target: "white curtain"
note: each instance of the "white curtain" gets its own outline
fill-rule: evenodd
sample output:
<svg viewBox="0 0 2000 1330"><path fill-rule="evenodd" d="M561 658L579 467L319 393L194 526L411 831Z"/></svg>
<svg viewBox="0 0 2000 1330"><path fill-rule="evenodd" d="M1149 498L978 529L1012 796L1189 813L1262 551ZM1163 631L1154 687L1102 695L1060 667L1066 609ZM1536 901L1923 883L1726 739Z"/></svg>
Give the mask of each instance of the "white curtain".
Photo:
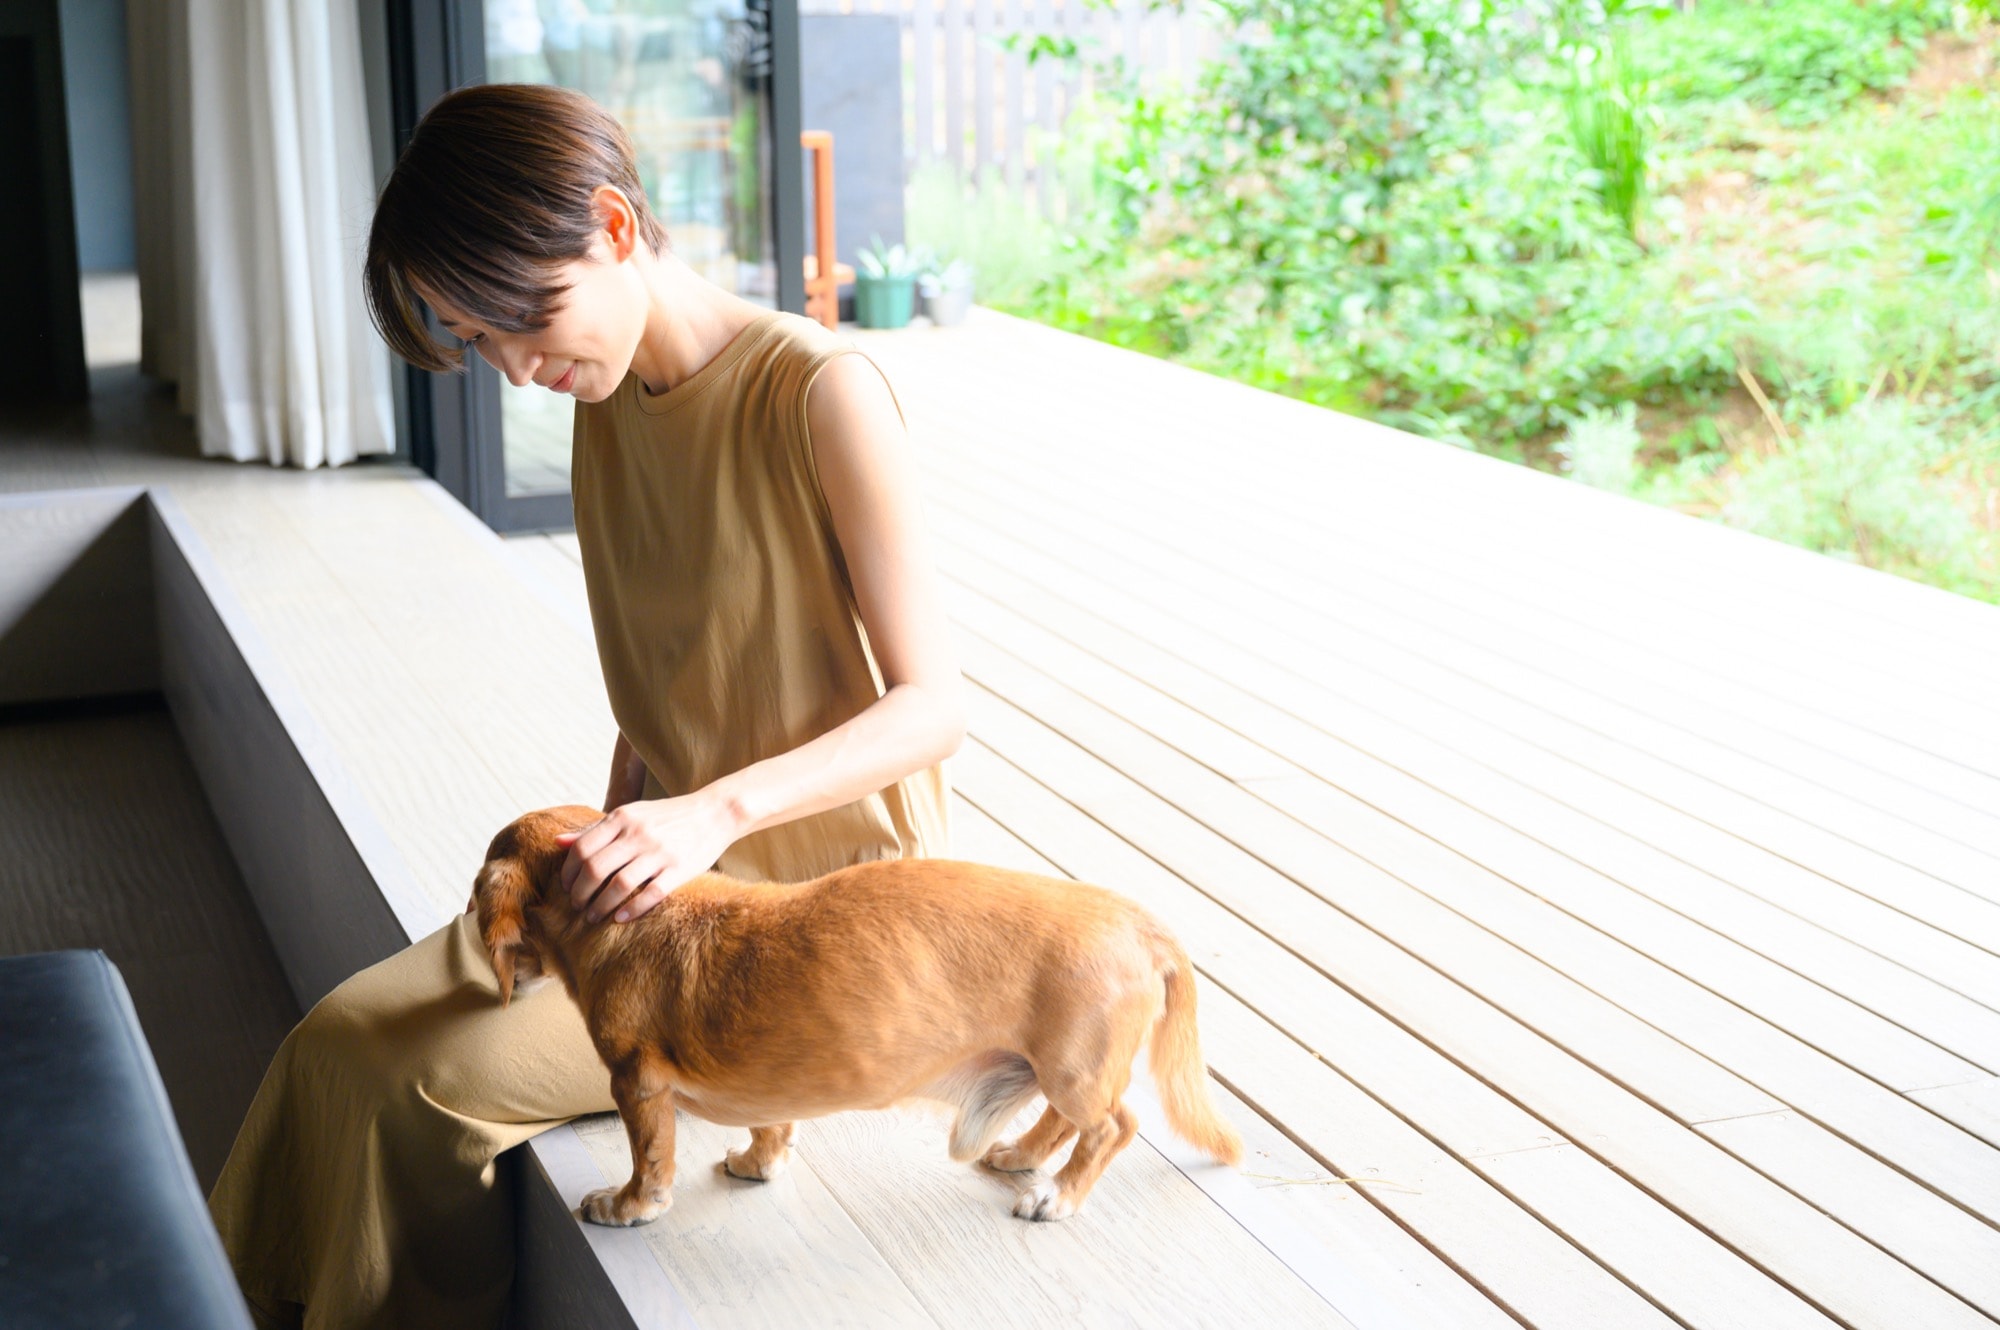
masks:
<svg viewBox="0 0 2000 1330"><path fill-rule="evenodd" d="M367 320L360 279L373 191L357 0L157 0L130 6L144 370L178 383L181 407L195 418L203 454L305 467L336 465L395 448L388 354Z"/></svg>

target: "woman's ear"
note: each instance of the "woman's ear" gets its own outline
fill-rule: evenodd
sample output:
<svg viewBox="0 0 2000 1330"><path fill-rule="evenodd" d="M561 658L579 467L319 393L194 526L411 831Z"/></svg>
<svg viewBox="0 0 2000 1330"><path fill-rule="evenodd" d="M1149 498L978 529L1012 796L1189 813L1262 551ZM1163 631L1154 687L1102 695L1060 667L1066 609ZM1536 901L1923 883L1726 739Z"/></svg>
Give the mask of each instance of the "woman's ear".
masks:
<svg viewBox="0 0 2000 1330"><path fill-rule="evenodd" d="M622 191L614 186L605 183L592 192L591 203L609 244L612 262L624 262L643 241L640 236L636 214L630 201Z"/></svg>
<svg viewBox="0 0 2000 1330"><path fill-rule="evenodd" d="M528 945L524 939L525 911L535 897L535 885L522 861L513 855L488 860L476 877L474 892L482 941L488 950L504 1007L510 1003L515 977L515 953Z"/></svg>

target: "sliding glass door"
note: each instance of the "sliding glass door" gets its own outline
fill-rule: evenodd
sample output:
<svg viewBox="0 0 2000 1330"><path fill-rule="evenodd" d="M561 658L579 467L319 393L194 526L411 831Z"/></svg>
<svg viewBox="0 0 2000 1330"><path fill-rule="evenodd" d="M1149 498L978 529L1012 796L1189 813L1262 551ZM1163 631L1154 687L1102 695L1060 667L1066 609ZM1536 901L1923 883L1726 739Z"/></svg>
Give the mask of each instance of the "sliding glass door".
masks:
<svg viewBox="0 0 2000 1330"><path fill-rule="evenodd" d="M667 227L675 253L710 281L767 306L776 304L776 266L769 190L772 167L769 136L771 62L769 12L732 0L485 0L484 37L489 80L555 84L583 91L618 118L635 142L642 188ZM569 397L503 383L500 387L505 491L508 496L567 492L573 403Z"/></svg>
<svg viewBox="0 0 2000 1330"><path fill-rule="evenodd" d="M668 231L674 252L705 278L760 304L803 312L803 180L798 148L797 0L479 0L401 0L411 20L404 35L412 67L425 63L427 30L445 67L436 94L412 86L408 122L447 87L475 81L536 82L582 90L620 120L635 143L642 186ZM500 530L568 525L569 459L573 400L532 387L518 390L475 358L462 402L437 403L431 412L437 477L451 489L452 453L465 453L464 500Z"/></svg>

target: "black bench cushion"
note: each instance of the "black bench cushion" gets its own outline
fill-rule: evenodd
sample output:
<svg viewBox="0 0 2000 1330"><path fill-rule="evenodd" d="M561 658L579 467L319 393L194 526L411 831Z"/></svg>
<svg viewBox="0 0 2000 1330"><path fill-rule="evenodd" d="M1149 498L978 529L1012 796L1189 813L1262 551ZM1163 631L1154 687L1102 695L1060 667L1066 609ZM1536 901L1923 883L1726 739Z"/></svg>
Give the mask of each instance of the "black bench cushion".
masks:
<svg viewBox="0 0 2000 1330"><path fill-rule="evenodd" d="M13 1330L47 1327L220 1327L247 1330L251 1324L181 1142L161 1080L121 976L101 951L69 951L0 959L0 1216L0 1325Z"/></svg>

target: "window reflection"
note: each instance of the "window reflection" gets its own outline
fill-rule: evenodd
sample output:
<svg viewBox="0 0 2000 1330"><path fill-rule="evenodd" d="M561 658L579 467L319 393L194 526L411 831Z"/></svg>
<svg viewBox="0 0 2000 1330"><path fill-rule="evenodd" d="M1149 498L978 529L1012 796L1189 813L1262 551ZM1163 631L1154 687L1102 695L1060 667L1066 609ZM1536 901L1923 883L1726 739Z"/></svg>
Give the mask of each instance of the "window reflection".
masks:
<svg viewBox="0 0 2000 1330"><path fill-rule="evenodd" d="M776 303L776 272L770 211L769 92L769 0L484 0L488 76L492 81L548 83L582 90L622 122L635 145L642 188L666 227L675 253L705 278L763 305ZM501 391L508 494L567 490L573 401L537 388L517 389L503 381Z"/></svg>

